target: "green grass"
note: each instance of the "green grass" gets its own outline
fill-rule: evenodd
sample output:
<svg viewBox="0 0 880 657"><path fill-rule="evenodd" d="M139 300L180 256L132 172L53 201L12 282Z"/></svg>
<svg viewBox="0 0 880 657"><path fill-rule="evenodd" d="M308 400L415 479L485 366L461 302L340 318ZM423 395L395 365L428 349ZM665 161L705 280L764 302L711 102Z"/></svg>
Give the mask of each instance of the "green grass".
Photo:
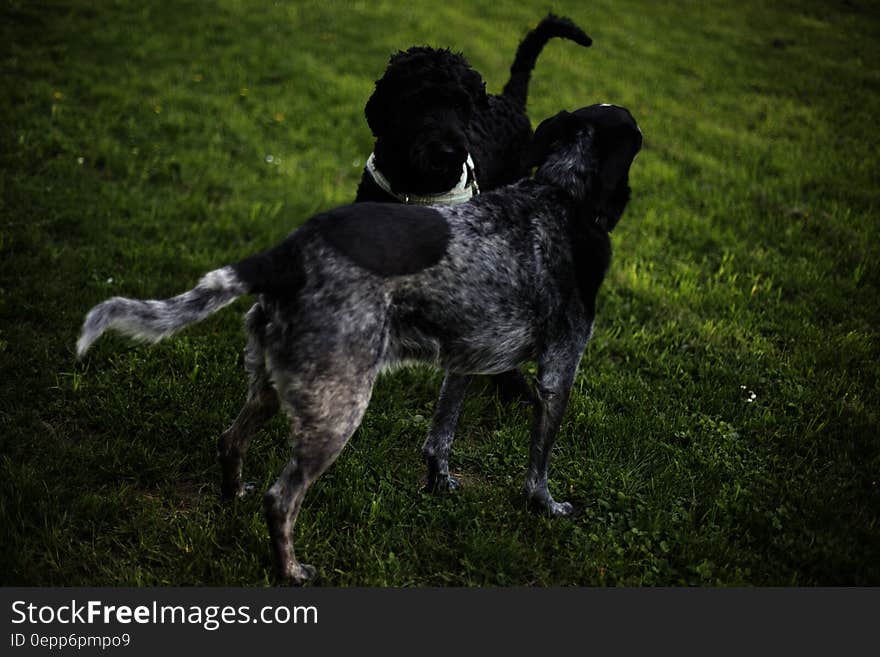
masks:
<svg viewBox="0 0 880 657"><path fill-rule="evenodd" d="M534 124L557 111L605 101L629 106L645 132L645 148L632 169L633 201L613 237L616 258L600 298L596 334L584 358L554 456L550 489L581 511L575 521L554 521L528 512L520 492L526 461L528 415L501 406L486 390L468 399L451 463L466 485L455 495L422 494L420 448L440 380L430 369L404 370L382 378L360 431L307 498L294 537L299 557L321 568L324 585L880 585L880 340L880 241L877 118L880 114L880 8L877 3L557 1L552 8L575 19L595 40L591 50L553 41L541 56L531 84L529 110ZM221 506L214 443L244 399L245 377L239 364L246 300L172 340L150 348L109 336L80 364L72 350L87 308L108 296L165 297L191 287L203 272L273 244L316 211L351 201L372 141L361 110L391 51L420 42L463 50L494 92L502 87L519 38L549 8L542 2L471 0L396 7L392 3L142 2L37 2L5 0L0 7L0 430L0 583L7 585L263 585L271 582L269 547L259 497ZM287 459L285 423L278 417L256 438L245 475L267 487Z"/></svg>

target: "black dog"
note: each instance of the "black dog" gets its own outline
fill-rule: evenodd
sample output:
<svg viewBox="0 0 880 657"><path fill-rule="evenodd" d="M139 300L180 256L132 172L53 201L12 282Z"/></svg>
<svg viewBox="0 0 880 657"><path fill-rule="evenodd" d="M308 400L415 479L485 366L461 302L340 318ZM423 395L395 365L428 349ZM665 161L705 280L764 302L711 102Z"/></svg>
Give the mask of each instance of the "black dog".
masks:
<svg viewBox="0 0 880 657"><path fill-rule="evenodd" d="M583 46L591 45L591 38L569 19L550 14L528 33L518 47L509 79L500 95L488 95L482 78L461 55L445 49L418 47L394 54L364 109L368 124L376 139L374 151L368 159L355 201L398 202L423 205L457 204L466 201L480 190L488 191L520 179L528 173L525 159L532 132L526 106L529 79L539 54L551 37L567 38ZM492 377L502 402L533 401L532 389L518 370Z"/></svg>
<svg viewBox="0 0 880 657"><path fill-rule="evenodd" d="M242 460L252 434L281 405L292 422L293 457L263 498L270 532L282 579L299 584L315 576L315 569L295 560L290 533L309 485L333 462L361 421L379 372L396 363L417 360L439 365L447 372L432 427L423 447L431 480L448 479L448 453L467 380L472 374L505 372L530 359L538 362L538 387L525 488L529 500L552 515L570 515L571 504L554 501L548 489L548 462L583 349L592 332L596 297L610 261L610 232L620 218L629 199L629 168L642 143L641 131L627 109L603 105L562 113L542 123L535 134L533 161L539 168L534 176L456 206L418 207L364 202L317 215L275 248L206 274L195 288L171 299L151 302L116 297L94 307L87 315L77 347L80 357L105 330L113 329L142 340L156 341L208 316L244 294L258 294L259 301L248 314L250 395L236 421L218 440L225 495L243 495Z"/></svg>
<svg viewBox="0 0 880 657"><path fill-rule="evenodd" d="M500 95L488 95L482 78L461 55L446 49L416 47L394 54L365 107L366 119L376 141L357 192L356 201L400 202L425 205L452 204L469 198L478 187L485 191L513 182L528 174L525 159L532 132L526 109L528 84L538 56L546 43L553 37L566 38L588 47L592 40L570 19L550 14L528 33L518 47L509 79Z"/></svg>

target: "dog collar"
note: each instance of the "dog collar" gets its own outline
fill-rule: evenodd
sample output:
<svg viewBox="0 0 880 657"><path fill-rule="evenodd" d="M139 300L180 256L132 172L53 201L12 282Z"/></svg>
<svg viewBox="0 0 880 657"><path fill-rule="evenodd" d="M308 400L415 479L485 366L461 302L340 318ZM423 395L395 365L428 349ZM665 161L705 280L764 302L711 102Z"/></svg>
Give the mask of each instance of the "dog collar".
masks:
<svg viewBox="0 0 880 657"><path fill-rule="evenodd" d="M473 161L469 153L462 167L462 174L456 186L446 192L423 195L403 194L395 192L387 178L379 171L375 164L375 154L371 153L366 163L366 169L380 188L404 204L423 205L453 205L466 202L479 193L479 189L476 179Z"/></svg>

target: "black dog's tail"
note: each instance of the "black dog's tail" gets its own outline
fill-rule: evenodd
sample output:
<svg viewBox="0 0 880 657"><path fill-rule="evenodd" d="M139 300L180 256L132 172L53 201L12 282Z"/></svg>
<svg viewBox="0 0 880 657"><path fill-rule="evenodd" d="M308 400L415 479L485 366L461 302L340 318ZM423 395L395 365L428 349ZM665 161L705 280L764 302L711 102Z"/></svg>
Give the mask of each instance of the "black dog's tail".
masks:
<svg viewBox="0 0 880 657"><path fill-rule="evenodd" d="M569 39L585 47L591 46L592 39L578 27L574 22L567 18L549 14L538 25L535 29L529 32L520 44L511 68L511 76L503 90L503 95L512 99L525 107L530 77L538 56L547 42L552 38L556 37Z"/></svg>
<svg viewBox="0 0 880 657"><path fill-rule="evenodd" d="M194 288L172 298L161 300L144 300L114 297L93 307L86 316L77 345L77 356L81 358L95 341L106 331L112 329L132 338L154 343L170 336L189 325L203 320L244 295L265 293L275 296L294 294L302 284L304 278L301 263L291 241L285 241L280 245L236 263L206 273Z"/></svg>

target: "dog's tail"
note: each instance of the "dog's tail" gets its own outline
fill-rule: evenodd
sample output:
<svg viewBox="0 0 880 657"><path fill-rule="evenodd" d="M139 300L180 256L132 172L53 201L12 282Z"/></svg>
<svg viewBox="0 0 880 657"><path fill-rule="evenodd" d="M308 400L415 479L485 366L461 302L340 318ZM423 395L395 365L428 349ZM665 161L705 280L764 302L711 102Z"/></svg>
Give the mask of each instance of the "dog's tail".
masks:
<svg viewBox="0 0 880 657"><path fill-rule="evenodd" d="M172 298L161 300L143 300L120 297L113 297L93 307L86 316L77 345L77 356L82 357L90 347L105 331L112 329L132 338L148 342L157 342L175 333L188 325L204 319L249 292L247 285L239 279L233 266L227 266L205 274L194 288Z"/></svg>
<svg viewBox="0 0 880 657"><path fill-rule="evenodd" d="M86 316L77 345L77 356L81 358L95 341L106 331L111 329L135 339L154 343L170 336L189 325L205 319L242 296L249 294L266 294L279 298L295 294L305 279L297 250L292 240L288 240L277 246L236 263L206 273L194 288L172 298L161 300L143 300L120 297L113 297L93 307Z"/></svg>
<svg viewBox="0 0 880 657"><path fill-rule="evenodd" d="M511 75L503 90L503 95L512 99L525 107L530 77L538 56L547 42L552 38L556 37L569 39L585 47L591 46L592 39L585 33L571 20L565 17L560 17L550 13L540 22L537 27L528 33L518 47L514 61L511 67Z"/></svg>

